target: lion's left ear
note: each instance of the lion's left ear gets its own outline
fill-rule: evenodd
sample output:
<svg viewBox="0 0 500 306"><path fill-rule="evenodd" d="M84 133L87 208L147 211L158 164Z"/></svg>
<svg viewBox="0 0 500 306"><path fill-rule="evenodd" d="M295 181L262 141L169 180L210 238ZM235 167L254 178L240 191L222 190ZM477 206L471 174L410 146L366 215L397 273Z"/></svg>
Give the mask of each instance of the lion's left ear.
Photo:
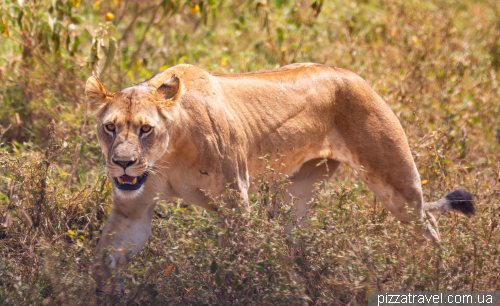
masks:
<svg viewBox="0 0 500 306"><path fill-rule="evenodd" d="M157 101L161 103L163 102L167 102L167 103L174 100L179 96L181 85L180 79L174 74L157 89L155 94L156 98Z"/></svg>

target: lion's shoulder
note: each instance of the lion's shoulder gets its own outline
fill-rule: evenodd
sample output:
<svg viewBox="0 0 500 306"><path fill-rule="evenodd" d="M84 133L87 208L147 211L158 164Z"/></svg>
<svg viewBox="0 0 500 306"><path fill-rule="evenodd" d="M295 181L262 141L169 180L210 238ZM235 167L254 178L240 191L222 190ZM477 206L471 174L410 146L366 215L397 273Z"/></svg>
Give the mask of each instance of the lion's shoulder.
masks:
<svg viewBox="0 0 500 306"><path fill-rule="evenodd" d="M210 73L203 69L193 65L187 64L181 64L168 68L158 73L149 79L140 84L145 85L155 88L157 88L166 81L173 75L175 75L181 79L185 85L189 85L189 81L206 77L210 77Z"/></svg>

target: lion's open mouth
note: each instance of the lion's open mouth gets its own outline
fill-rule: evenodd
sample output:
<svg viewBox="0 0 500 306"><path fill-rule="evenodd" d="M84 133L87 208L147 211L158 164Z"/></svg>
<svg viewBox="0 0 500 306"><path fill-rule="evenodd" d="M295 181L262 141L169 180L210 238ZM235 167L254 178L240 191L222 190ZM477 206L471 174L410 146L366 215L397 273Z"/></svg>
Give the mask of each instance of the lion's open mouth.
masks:
<svg viewBox="0 0 500 306"><path fill-rule="evenodd" d="M117 188L124 190L136 190L140 188L145 181L147 177L147 173L144 173L143 175L135 177L131 176L129 176L125 174L119 177L115 177L115 180Z"/></svg>

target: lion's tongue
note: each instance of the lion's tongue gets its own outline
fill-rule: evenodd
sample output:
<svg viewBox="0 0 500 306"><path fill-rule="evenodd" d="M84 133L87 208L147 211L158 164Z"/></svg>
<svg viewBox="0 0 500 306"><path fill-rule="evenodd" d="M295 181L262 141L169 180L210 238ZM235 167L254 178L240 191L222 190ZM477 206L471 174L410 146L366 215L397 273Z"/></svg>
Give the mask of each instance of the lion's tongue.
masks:
<svg viewBox="0 0 500 306"><path fill-rule="evenodd" d="M126 175L120 176L122 177L117 177L118 182L121 184L128 184L135 185L137 182L137 177L135 177L129 176L125 174Z"/></svg>

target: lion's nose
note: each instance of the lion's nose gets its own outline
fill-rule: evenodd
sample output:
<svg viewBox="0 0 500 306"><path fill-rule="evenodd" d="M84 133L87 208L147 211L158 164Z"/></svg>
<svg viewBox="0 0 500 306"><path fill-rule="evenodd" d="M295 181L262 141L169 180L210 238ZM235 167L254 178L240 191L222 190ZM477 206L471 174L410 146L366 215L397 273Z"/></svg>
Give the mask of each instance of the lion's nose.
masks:
<svg viewBox="0 0 500 306"><path fill-rule="evenodd" d="M118 165L122 167L124 170L128 167L129 167L134 164L137 160L135 157L134 159L128 160L117 160L113 159L113 162Z"/></svg>

